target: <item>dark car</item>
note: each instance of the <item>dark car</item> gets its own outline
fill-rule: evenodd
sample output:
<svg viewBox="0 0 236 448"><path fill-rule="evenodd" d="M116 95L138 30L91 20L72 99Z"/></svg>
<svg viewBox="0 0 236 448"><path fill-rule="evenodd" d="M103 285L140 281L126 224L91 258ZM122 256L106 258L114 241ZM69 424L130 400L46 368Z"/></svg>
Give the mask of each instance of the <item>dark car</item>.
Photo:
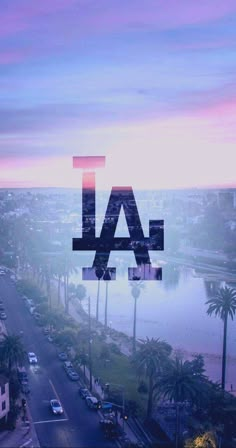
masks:
<svg viewBox="0 0 236 448"><path fill-rule="evenodd" d="M2 311L1 313L0 311L0 319L2 320L6 320L7 318L7 317L6 313Z"/></svg>
<svg viewBox="0 0 236 448"><path fill-rule="evenodd" d="M67 372L67 374L70 379L70 380L74 381L78 381L79 380L79 376L77 372L76 372L72 369L68 369Z"/></svg>
<svg viewBox="0 0 236 448"><path fill-rule="evenodd" d="M63 363L63 367L65 370L66 371L69 369L73 369L73 365L70 361L66 361Z"/></svg>
<svg viewBox="0 0 236 448"><path fill-rule="evenodd" d="M66 361L68 357L66 353L65 352L62 352L58 353L58 358L62 361Z"/></svg>
<svg viewBox="0 0 236 448"><path fill-rule="evenodd" d="M91 396L90 391L88 389L84 388L80 387L82 388L79 388L79 394L82 398L83 399L84 399L89 396Z"/></svg>

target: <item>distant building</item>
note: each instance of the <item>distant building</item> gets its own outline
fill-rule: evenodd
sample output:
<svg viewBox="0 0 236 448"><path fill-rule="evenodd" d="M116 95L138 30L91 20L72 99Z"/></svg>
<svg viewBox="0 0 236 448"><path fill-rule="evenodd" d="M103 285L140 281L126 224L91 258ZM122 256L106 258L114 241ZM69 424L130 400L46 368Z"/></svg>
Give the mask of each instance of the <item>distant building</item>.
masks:
<svg viewBox="0 0 236 448"><path fill-rule="evenodd" d="M9 384L8 380L4 375L0 374L0 423L1 423L3 419L7 420L7 416L10 409L9 400Z"/></svg>
<svg viewBox="0 0 236 448"><path fill-rule="evenodd" d="M217 196L218 207L224 210L232 210L234 209L236 204L235 195L235 191L233 190L219 190Z"/></svg>

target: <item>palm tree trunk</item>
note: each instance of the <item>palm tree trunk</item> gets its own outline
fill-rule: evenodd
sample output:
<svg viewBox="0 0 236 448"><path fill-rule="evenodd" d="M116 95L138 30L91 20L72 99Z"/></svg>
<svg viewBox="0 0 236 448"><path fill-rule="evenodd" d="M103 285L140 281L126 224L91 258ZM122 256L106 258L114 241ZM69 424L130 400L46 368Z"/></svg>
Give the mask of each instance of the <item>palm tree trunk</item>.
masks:
<svg viewBox="0 0 236 448"><path fill-rule="evenodd" d="M69 276L70 275L66 274L65 281L65 292L66 290L65 297L65 311L68 315L69 313L69 304L68 289Z"/></svg>
<svg viewBox="0 0 236 448"><path fill-rule="evenodd" d="M175 448L178 448L179 446L179 440L180 424L180 412L179 405L180 404L176 403L176 414L175 431Z"/></svg>
<svg viewBox="0 0 236 448"><path fill-rule="evenodd" d="M67 314L69 314L69 299L68 290L69 278L69 274L67 274L66 279L66 294L67 298L66 296L67 304Z"/></svg>
<svg viewBox="0 0 236 448"><path fill-rule="evenodd" d="M58 278L58 296L57 304L59 307L61 296L61 275L59 275Z"/></svg>
<svg viewBox="0 0 236 448"><path fill-rule="evenodd" d="M137 352L136 351L136 323L137 307L137 298L134 298L134 310L133 327L133 353Z"/></svg>
<svg viewBox="0 0 236 448"><path fill-rule="evenodd" d="M96 310L96 321L100 320L99 319L99 305L100 289L100 279L98 279L98 284L97 295Z"/></svg>
<svg viewBox="0 0 236 448"><path fill-rule="evenodd" d="M64 306L66 311L67 294L66 287L66 275L65 273L63 277L64 283L63 281L64 285L63 283L64 289Z"/></svg>
<svg viewBox="0 0 236 448"><path fill-rule="evenodd" d="M222 382L221 387L222 385L222 390L225 390L225 380L226 362L226 358L227 340L227 320L228 316L226 314L224 321L224 326L223 343L223 348L222 365Z"/></svg>
<svg viewBox="0 0 236 448"><path fill-rule="evenodd" d="M107 328L107 317L108 301L108 281L106 281L106 289L105 304L105 328Z"/></svg>
<svg viewBox="0 0 236 448"><path fill-rule="evenodd" d="M49 273L49 272L47 267L46 274L46 287L48 299L49 307L51 310L51 285Z"/></svg>
<svg viewBox="0 0 236 448"><path fill-rule="evenodd" d="M153 398L153 377L151 374L149 377L149 388L148 397L147 414L147 418L150 418L152 414Z"/></svg>

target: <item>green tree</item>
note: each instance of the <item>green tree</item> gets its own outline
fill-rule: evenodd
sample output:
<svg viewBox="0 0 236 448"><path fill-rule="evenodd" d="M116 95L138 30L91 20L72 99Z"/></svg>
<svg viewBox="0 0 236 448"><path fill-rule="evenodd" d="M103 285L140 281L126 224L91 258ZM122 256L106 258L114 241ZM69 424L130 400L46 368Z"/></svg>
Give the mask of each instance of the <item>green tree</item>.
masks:
<svg viewBox="0 0 236 448"><path fill-rule="evenodd" d="M69 294L68 292L69 278L72 273L77 273L77 267L75 262L71 255L72 254L65 250L64 255L63 275L64 287L64 295L65 307L65 311L68 315L69 311Z"/></svg>
<svg viewBox="0 0 236 448"><path fill-rule="evenodd" d="M88 364L88 354L86 354L84 350L83 351L77 354L76 359L78 361L79 365L83 367L83 371L84 381L86 381L86 367Z"/></svg>
<svg viewBox="0 0 236 448"><path fill-rule="evenodd" d="M67 311L69 314L69 305L72 299L75 298L76 300L76 298L81 302L86 296L86 291L87 293L85 286L81 284L75 286L74 284L69 284L68 287L67 307Z"/></svg>
<svg viewBox="0 0 236 448"><path fill-rule="evenodd" d="M25 351L22 342L21 337L17 335L13 334L9 335L4 335L4 337L0 344L0 355L1 363L4 367L6 364L8 373L10 376L13 370L15 366L16 367L19 362L20 365L23 361L25 357Z"/></svg>
<svg viewBox="0 0 236 448"><path fill-rule="evenodd" d="M137 369L137 373L140 379L141 377L147 378L148 382L148 393L147 416L148 418L151 417L153 404L153 396L155 388L155 381L156 377L161 375L171 353L172 347L167 343L159 339L151 339L147 338L145 340L137 351L134 356L133 361Z"/></svg>
<svg viewBox="0 0 236 448"><path fill-rule="evenodd" d="M228 317L230 316L233 321L236 309L236 290L235 290L226 286L218 289L215 298L210 298L205 304L208 305L207 314L210 315L214 314L222 319L223 323L223 343L222 366L222 377L221 384L223 391L225 388L225 377L226 367L227 345L227 331Z"/></svg>

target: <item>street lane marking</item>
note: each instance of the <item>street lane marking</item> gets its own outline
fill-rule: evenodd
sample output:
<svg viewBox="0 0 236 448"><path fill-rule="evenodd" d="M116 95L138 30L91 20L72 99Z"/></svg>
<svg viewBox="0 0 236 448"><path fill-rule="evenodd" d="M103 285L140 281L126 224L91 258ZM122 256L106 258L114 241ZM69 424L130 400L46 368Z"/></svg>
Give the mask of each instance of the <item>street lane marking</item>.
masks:
<svg viewBox="0 0 236 448"><path fill-rule="evenodd" d="M61 401L56 391L55 387L50 379L49 378L49 382L57 399L60 403ZM64 408L64 407L63 405L64 414L67 420L69 419L67 414Z"/></svg>
<svg viewBox="0 0 236 448"><path fill-rule="evenodd" d="M68 421L68 418L63 418L65 419L55 419L42 421L32 422L35 424L33 425L46 423L63 422Z"/></svg>
<svg viewBox="0 0 236 448"><path fill-rule="evenodd" d="M26 446L33 441L31 440L33 439L29 439L28 441L21 445L20 446L19 448L22 448Z"/></svg>

